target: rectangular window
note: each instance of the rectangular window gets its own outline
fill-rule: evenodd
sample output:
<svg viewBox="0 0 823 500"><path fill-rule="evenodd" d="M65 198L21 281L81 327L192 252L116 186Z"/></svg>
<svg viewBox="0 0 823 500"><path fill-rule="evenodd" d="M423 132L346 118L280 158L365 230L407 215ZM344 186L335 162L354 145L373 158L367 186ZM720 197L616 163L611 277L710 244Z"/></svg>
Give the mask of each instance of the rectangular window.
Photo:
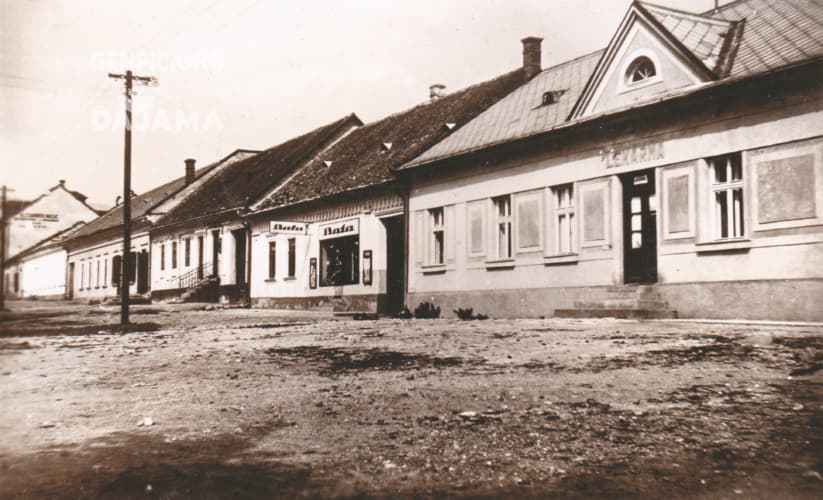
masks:
<svg viewBox="0 0 823 500"><path fill-rule="evenodd" d="M556 242L554 251L558 254L573 253L575 249L574 199L574 192L573 184L558 186L552 188L555 204L555 238Z"/></svg>
<svg viewBox="0 0 823 500"><path fill-rule="evenodd" d="M296 274L296 238L288 238L288 276L293 278Z"/></svg>
<svg viewBox="0 0 823 500"><path fill-rule="evenodd" d="M184 241L184 266L188 268L191 264L191 238L186 238Z"/></svg>
<svg viewBox="0 0 823 500"><path fill-rule="evenodd" d="M444 211L443 207L429 209L430 229L431 232L430 239L429 264L445 264L444 253L445 246L444 233L445 226L444 223Z"/></svg>
<svg viewBox="0 0 823 500"><path fill-rule="evenodd" d="M105 289L108 285L108 257L106 253L103 258L103 281L102 279L103 285L102 285Z"/></svg>
<svg viewBox="0 0 823 500"><path fill-rule="evenodd" d="M320 286L331 286L351 284L357 284L359 280L359 235L323 240L320 243L320 257L321 261L320 276Z"/></svg>
<svg viewBox="0 0 823 500"><path fill-rule="evenodd" d="M743 178L741 159L740 154L730 155L709 160L711 176L713 235L714 239L721 239L740 238L744 236Z"/></svg>
<svg viewBox="0 0 823 500"><path fill-rule="evenodd" d="M542 199L544 195L542 190L516 194L515 196L514 227L516 235L516 243L518 251L531 251L540 249L542 246L542 208Z"/></svg>
<svg viewBox="0 0 823 500"><path fill-rule="evenodd" d="M165 245L164 243L160 243L160 269L163 270L165 269Z"/></svg>
<svg viewBox="0 0 823 500"><path fill-rule="evenodd" d="M112 285L115 287L119 287L120 283L120 279L122 274L122 257L119 255L114 255L112 259Z"/></svg>
<svg viewBox="0 0 823 500"><path fill-rule="evenodd" d="M81 261L80 271L80 284L79 289L82 290L84 289L85 281L85 272L86 266L85 262Z"/></svg>
<svg viewBox="0 0 823 500"><path fill-rule="evenodd" d="M493 198L495 213L496 247L496 257L499 259L507 259L512 257L512 233L511 228L512 224L511 209L511 194L499 197Z"/></svg>
<svg viewBox="0 0 823 500"><path fill-rule="evenodd" d="M100 283L100 260L99 257L96 261L95 283L95 287L99 289Z"/></svg>
<svg viewBox="0 0 823 500"><path fill-rule="evenodd" d="M483 255L485 248L484 221L484 215L485 205L481 202L475 202L468 205L468 214L469 246L469 253L473 256Z"/></svg>
<svg viewBox="0 0 823 500"><path fill-rule="evenodd" d="M276 275L276 241L270 241L268 244L268 279L275 279Z"/></svg>
<svg viewBox="0 0 823 500"><path fill-rule="evenodd" d="M171 260L171 265L172 269L176 269L178 264L177 257L177 241L172 241Z"/></svg>

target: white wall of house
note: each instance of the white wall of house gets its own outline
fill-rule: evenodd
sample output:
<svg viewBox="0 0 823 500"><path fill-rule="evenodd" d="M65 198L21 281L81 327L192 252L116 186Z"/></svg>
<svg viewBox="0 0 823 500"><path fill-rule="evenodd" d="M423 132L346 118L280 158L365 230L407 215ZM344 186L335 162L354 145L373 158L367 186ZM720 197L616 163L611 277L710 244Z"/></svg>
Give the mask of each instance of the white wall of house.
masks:
<svg viewBox="0 0 823 500"><path fill-rule="evenodd" d="M768 279L771 287L795 279L805 292L823 293L823 127L822 95L818 92L815 100L795 100L796 104L701 118L644 136L626 134L598 144L583 138L558 150L500 164L486 170L413 186L410 192L409 303L438 299L448 307L470 307L481 303L491 315L551 315L555 308L570 307L592 286L624 283L622 185L618 174L654 169L656 180L658 285L677 302L682 316L758 317L778 319L823 319L823 314L812 297L790 297L783 311L763 307L739 287L757 282ZM738 152L742 166L742 234L720 236L709 159ZM570 210L574 218L571 250L560 247L558 228L562 214L554 194L563 186L572 186L574 194ZM493 198L511 195L511 255L498 255L500 218ZM435 216L441 206L444 214L444 258L439 260L434 242ZM704 294L707 300L688 299L688 295ZM736 307L742 300L753 307ZM708 303L720 304L714 309L706 309Z"/></svg>
<svg viewBox="0 0 823 500"><path fill-rule="evenodd" d="M387 253L386 230L381 217L397 214L402 202L397 196L361 200L355 203L331 205L325 210L285 216L257 216L252 223L252 250L251 295L254 305L264 307L291 307L298 308L322 306L338 301L335 307L356 310L375 310L379 296L386 293ZM273 271L269 260L271 244L275 251ZM293 253L293 273L289 265L290 253Z"/></svg>
<svg viewBox="0 0 823 500"><path fill-rule="evenodd" d="M18 267L19 275L19 296L27 298L62 298L65 291L65 283L67 255L66 251L59 247L52 247L21 259Z"/></svg>
<svg viewBox="0 0 823 500"><path fill-rule="evenodd" d="M118 288L112 283L113 277L112 267L114 255L122 255L122 238L116 238L98 244L68 251L68 265L74 264L72 290L74 299L90 299L97 300L118 295ZM132 235L131 242L132 251L138 254L144 251L149 252L149 233L144 231ZM130 286L130 293L137 294L137 277Z"/></svg>

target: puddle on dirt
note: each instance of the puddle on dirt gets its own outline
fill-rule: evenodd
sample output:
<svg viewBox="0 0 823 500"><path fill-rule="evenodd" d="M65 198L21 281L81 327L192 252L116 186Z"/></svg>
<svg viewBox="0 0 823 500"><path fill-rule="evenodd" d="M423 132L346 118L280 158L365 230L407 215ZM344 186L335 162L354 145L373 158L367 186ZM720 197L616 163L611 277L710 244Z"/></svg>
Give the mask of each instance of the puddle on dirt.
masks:
<svg viewBox="0 0 823 500"><path fill-rule="evenodd" d="M325 375L372 370L379 371L397 371L427 368L441 368L480 363L476 361L471 361L457 357L435 357L424 354L399 352L377 349L327 348L315 346L301 346L290 348L268 349L264 351L280 364L301 364L310 363L316 366L320 374Z"/></svg>

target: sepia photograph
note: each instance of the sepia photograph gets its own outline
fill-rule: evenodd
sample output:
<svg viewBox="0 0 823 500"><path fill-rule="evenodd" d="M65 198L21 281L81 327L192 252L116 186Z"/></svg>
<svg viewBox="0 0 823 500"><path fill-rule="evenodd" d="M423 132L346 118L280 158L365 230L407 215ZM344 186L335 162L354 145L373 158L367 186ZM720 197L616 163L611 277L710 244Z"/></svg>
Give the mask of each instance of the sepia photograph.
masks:
<svg viewBox="0 0 823 500"><path fill-rule="evenodd" d="M823 3L817 0L373 0L290 2L283 0L0 0L0 416L0 499L819 499L823 493Z"/></svg>

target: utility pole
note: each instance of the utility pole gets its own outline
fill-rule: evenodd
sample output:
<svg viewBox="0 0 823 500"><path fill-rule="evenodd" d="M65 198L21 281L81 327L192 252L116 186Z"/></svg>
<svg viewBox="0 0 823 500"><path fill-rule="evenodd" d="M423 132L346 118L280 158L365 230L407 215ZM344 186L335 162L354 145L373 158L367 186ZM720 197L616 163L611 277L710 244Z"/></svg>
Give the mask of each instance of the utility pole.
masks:
<svg viewBox="0 0 823 500"><path fill-rule="evenodd" d="M2 213L0 216L0 311L4 310L5 302L5 264L7 240L7 187L3 184L0 202L0 210Z"/></svg>
<svg viewBox="0 0 823 500"><path fill-rule="evenodd" d="M122 270L120 274L121 298L121 325L129 324L129 301L130 279L129 273L131 269L131 141L132 115L132 90L134 81L145 85L156 84L157 80L153 77L135 76L130 69L124 74L108 73L109 77L115 79L125 79L126 112L125 131L123 196L123 243Z"/></svg>

